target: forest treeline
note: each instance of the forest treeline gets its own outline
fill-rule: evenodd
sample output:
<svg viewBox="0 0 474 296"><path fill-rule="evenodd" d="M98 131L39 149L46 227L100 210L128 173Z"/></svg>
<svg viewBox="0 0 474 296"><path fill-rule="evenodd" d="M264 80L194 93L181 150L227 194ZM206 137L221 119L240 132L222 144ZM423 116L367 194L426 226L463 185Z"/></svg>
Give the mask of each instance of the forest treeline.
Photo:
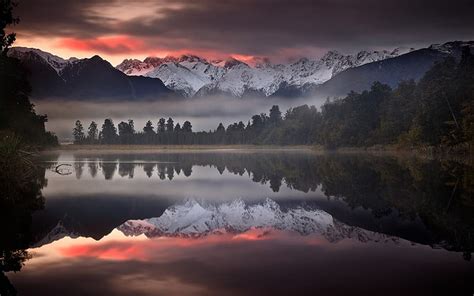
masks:
<svg viewBox="0 0 474 296"><path fill-rule="evenodd" d="M402 82L394 89L378 82L374 83L370 90L361 93L351 92L344 98L326 102L320 110L312 106L305 105L289 109L283 116L277 104L271 108L268 115L263 113L252 116L248 122L237 122L225 127L220 123L214 131L193 132L191 123L187 120L181 125L170 118L161 118L154 122L150 120L141 130L136 130L133 121L121 122L116 127L112 119L105 119L100 130L96 122L92 122L86 130L78 120L73 132L75 143L82 144L202 144L264 144L287 145L321 145L327 148L348 147L366 147L376 145L398 145L406 147L421 146L437 146L450 147L472 143L474 136L474 59L468 48L464 48L460 62L452 58L436 64L424 76L418 83L412 80Z"/></svg>

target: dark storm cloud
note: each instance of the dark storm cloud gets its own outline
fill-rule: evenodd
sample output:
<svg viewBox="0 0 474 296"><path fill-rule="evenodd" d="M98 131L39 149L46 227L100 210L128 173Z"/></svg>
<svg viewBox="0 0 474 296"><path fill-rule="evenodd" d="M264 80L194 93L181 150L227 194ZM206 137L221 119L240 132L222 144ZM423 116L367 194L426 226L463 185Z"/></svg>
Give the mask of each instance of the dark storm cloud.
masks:
<svg viewBox="0 0 474 296"><path fill-rule="evenodd" d="M19 16L21 21L18 27L22 33L30 34L37 37L52 37L61 36L90 37L111 32L111 28L106 26L108 19L102 16L96 16L89 13L88 9L102 2L113 2L107 0L103 1L97 0L83 0L79 1L69 0L60 1L48 0L19 0L17 8L14 13Z"/></svg>
<svg viewBox="0 0 474 296"><path fill-rule="evenodd" d="M474 7L472 0L435 1L422 0L418 1L408 0L391 1L369 0L356 1L350 0L262 0L258 1L242 0L212 0L192 1L178 0L162 2L97 0L78 1L68 0L59 1L37 0L23 0L18 10L22 23L19 28L20 32L43 36L56 36L80 38L91 38L106 35L125 35L146 39L150 47L159 46L171 49L195 48L246 54L271 54L282 49L307 47L344 49L421 44L459 39L474 39L474 18L472 14ZM148 12L147 16L124 19L101 13L99 7L103 10L109 7L126 6L138 8L145 4L156 3L156 7L142 9Z"/></svg>

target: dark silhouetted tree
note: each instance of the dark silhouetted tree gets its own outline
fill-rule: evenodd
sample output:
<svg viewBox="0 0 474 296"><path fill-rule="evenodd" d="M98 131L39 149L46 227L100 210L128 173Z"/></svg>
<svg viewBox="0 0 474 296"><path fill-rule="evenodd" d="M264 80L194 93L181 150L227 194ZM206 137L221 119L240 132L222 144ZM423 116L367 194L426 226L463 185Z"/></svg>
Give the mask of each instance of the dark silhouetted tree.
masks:
<svg viewBox="0 0 474 296"><path fill-rule="evenodd" d="M13 1L7 0L1 0L0 3L0 131L5 131L12 132L21 137L23 141L35 145L57 145L57 138L52 133L46 132L45 127L47 120L47 115L37 115L29 99L29 95L31 91L31 87L28 80L28 74L19 60L7 56L8 50L15 40L15 33L6 34L5 30L7 26L17 24L19 19L13 16L13 8L16 6Z"/></svg>
<svg viewBox="0 0 474 296"><path fill-rule="evenodd" d="M164 118L160 118L158 122L157 132L160 133L165 132L166 130L166 120Z"/></svg>
<svg viewBox="0 0 474 296"><path fill-rule="evenodd" d="M84 143L85 137L84 129L82 124L80 120L77 120L75 123L75 128L73 129L74 143L76 144L80 144Z"/></svg>
<svg viewBox="0 0 474 296"><path fill-rule="evenodd" d="M155 133L154 130L153 124L149 119L146 123L145 128L144 126L143 130L146 135L153 135Z"/></svg>
<svg viewBox="0 0 474 296"><path fill-rule="evenodd" d="M97 124L93 121L92 121L89 126L88 129L88 133L87 138L88 142L92 144L96 142L97 141L98 133L98 128Z"/></svg>
<svg viewBox="0 0 474 296"><path fill-rule="evenodd" d="M278 105L273 105L271 109L270 108L270 113L269 120L270 124L276 125L277 124L281 122L282 118L280 110Z"/></svg>
<svg viewBox="0 0 474 296"><path fill-rule="evenodd" d="M19 18L13 16L13 10L15 6L16 8L16 3L10 0L0 0L0 44L1 54L6 57L7 52L10 47L14 42L16 38L16 33L11 33L7 34L5 31L6 27L10 25L15 25L19 23Z"/></svg>
<svg viewBox="0 0 474 296"><path fill-rule="evenodd" d="M225 128L222 123L219 123L219 124L216 130L216 133L225 133Z"/></svg>
<svg viewBox="0 0 474 296"><path fill-rule="evenodd" d="M130 119L129 118L128 122L130 134L134 134L136 133L134 125L134 120Z"/></svg>
<svg viewBox="0 0 474 296"><path fill-rule="evenodd" d="M169 117L166 124L166 131L169 132L173 132L174 128L174 122L172 118L170 117Z"/></svg>
<svg viewBox="0 0 474 296"><path fill-rule="evenodd" d="M120 143L125 144L132 144L133 142L133 137L135 133L134 127L133 120L129 120L127 124L127 122L120 122L118 126L119 135L120 141Z"/></svg>
<svg viewBox="0 0 474 296"><path fill-rule="evenodd" d="M117 130L114 124L112 119L109 118L104 120L104 124L102 126L101 137L102 135L102 142L106 144L113 144L117 142Z"/></svg>
<svg viewBox="0 0 474 296"><path fill-rule="evenodd" d="M190 122L189 121L185 121L183 124L182 131L185 132L191 133L192 131L192 126Z"/></svg>

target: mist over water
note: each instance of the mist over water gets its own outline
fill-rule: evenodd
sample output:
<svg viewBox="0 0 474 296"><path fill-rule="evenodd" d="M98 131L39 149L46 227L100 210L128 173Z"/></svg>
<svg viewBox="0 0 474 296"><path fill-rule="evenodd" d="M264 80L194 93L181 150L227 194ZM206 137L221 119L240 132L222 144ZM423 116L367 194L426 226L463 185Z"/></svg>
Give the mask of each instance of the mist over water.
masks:
<svg viewBox="0 0 474 296"><path fill-rule="evenodd" d="M232 123L242 121L247 124L253 114L268 113L272 105L279 105L283 115L290 108L306 104L315 106L319 109L324 103L326 98L315 97L309 98L246 98L242 99L218 96L213 97L181 99L161 101L124 101L96 100L92 102L88 101L51 99L34 101L36 111L40 114L48 114L47 129L57 134L60 140L64 142L70 140L75 121L80 120L86 129L91 121L95 121L100 128L105 118L112 118L116 125L121 121L134 120L136 130L140 132L147 121L151 119L156 129L157 119L172 117L175 123L182 123L188 119L192 124L194 131L207 131L216 129L220 122L226 126Z"/></svg>

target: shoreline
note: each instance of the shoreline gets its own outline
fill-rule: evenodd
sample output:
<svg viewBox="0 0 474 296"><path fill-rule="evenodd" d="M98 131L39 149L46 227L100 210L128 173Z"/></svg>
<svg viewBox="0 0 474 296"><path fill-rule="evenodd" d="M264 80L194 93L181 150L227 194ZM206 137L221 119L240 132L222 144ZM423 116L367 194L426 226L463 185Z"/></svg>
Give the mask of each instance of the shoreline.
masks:
<svg viewBox="0 0 474 296"><path fill-rule="evenodd" d="M63 144L56 147L48 147L40 153L72 152L89 153L101 152L115 153L140 152L144 153L163 152L208 152L212 151L229 152L242 151L240 152L277 151L301 151L325 154L337 153L342 154L358 154L399 155L423 157L427 158L462 159L469 162L474 162L473 153L465 149L453 149L449 150L439 147L428 147L404 148L389 145L385 146L379 145L368 147L343 147L331 150L318 145L214 145L125 145L121 144L115 145L93 145Z"/></svg>
<svg viewBox="0 0 474 296"><path fill-rule="evenodd" d="M325 150L319 149L315 149L315 147L310 145L286 146L262 145L85 145L68 144L55 147L51 147L46 149L41 152L43 154L61 152L95 153L151 153L174 152L211 152L215 151L224 152L246 151L247 152L270 151L294 151L292 152L301 151L299 152L306 151L306 152L317 151L323 152Z"/></svg>

